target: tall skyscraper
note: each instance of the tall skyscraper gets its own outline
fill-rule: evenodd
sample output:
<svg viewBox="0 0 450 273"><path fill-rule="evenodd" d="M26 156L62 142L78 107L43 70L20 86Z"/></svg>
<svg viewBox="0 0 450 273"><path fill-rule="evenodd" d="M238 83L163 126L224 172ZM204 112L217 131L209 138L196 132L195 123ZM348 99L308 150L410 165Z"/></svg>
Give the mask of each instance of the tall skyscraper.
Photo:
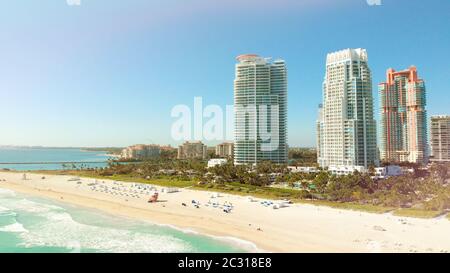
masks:
<svg viewBox="0 0 450 273"><path fill-rule="evenodd" d="M381 110L381 159L385 161L396 162L427 163L428 158L427 145L427 113L425 109L426 103L426 92L424 80L418 78L416 67L410 67L409 69L397 72L392 69L387 69L387 78L386 82L379 84L379 90Z"/></svg>
<svg viewBox="0 0 450 273"><path fill-rule="evenodd" d="M450 162L450 116L431 116L431 144L433 159L431 160L438 162Z"/></svg>
<svg viewBox="0 0 450 273"><path fill-rule="evenodd" d="M263 58L257 55L251 54L238 56L235 70L234 91L235 131L234 164L256 164L262 161L271 161L274 163L287 163L287 70L284 60L276 60L272 62L269 58Z"/></svg>
<svg viewBox="0 0 450 273"><path fill-rule="evenodd" d="M341 51L328 54L326 62L326 72L323 87L323 101L322 106L319 110L319 119L317 123L318 147L319 147L318 162L321 167L342 166L359 166L367 168L378 165L376 134L376 123L374 119L373 108L372 85L371 72L368 65L368 57L365 49L346 49Z"/></svg>

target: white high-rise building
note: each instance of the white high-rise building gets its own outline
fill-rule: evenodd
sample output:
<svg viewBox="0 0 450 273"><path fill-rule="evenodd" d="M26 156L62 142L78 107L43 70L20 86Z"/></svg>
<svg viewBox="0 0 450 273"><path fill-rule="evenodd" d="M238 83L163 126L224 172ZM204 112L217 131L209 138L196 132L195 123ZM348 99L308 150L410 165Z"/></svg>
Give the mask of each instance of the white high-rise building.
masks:
<svg viewBox="0 0 450 273"><path fill-rule="evenodd" d="M323 101L317 126L318 136L317 140L319 149L318 162L321 167L352 166L360 166L365 168L378 165L376 133L376 123L374 119L371 72L368 66L368 57L365 49L348 49L328 54L326 62L326 73L323 85Z"/></svg>
<svg viewBox="0 0 450 273"><path fill-rule="evenodd" d="M262 161L270 161L274 163L287 163L287 70L284 60L279 60L271 61L267 58L263 58L253 54L239 55L237 59L239 63L236 66L236 75L234 83L235 134L234 159L234 164L256 164Z"/></svg>

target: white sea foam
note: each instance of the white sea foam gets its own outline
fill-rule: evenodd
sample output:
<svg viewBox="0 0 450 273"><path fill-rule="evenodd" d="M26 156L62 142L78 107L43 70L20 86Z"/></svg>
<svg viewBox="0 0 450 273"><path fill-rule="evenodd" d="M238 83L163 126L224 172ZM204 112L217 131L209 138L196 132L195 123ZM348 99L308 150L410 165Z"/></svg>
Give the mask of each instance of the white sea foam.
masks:
<svg viewBox="0 0 450 273"><path fill-rule="evenodd" d="M2 227L0 227L0 231L5 232L21 233L25 233L30 232L21 224L16 222L16 223Z"/></svg>
<svg viewBox="0 0 450 273"><path fill-rule="evenodd" d="M7 211L1 212L0 210L0 217L9 217L7 216L14 217L18 215L14 212L12 211Z"/></svg>
<svg viewBox="0 0 450 273"><path fill-rule="evenodd" d="M218 240L232 245L238 248L245 250L245 251L254 253L265 252L267 252L259 248L252 242L244 240L239 238L227 236L218 236L206 235L208 236Z"/></svg>
<svg viewBox="0 0 450 273"><path fill-rule="evenodd" d="M16 196L16 193L14 191L7 189L0 188L0 197L7 197Z"/></svg>
<svg viewBox="0 0 450 273"><path fill-rule="evenodd" d="M0 213L8 212L12 211L10 209L2 206L0 206Z"/></svg>
<svg viewBox="0 0 450 273"><path fill-rule="evenodd" d="M40 215L45 216L47 220L35 225L29 233L21 234L22 243L25 247L40 246L64 247L70 249L84 249L109 252L188 252L192 249L189 244L179 239L170 236L158 235L148 233L128 231L128 230L88 225L76 222L69 213L58 211L50 211Z"/></svg>
<svg viewBox="0 0 450 273"><path fill-rule="evenodd" d="M17 215L15 212L10 209L6 207L0 206L0 217L10 216L14 216L13 217Z"/></svg>
<svg viewBox="0 0 450 273"><path fill-rule="evenodd" d="M18 232L22 241L22 245L26 247L40 246L63 247L74 250L81 249L109 252L187 252L192 251L191 245L184 241L175 237L145 232L130 231L126 229L107 227L102 227L80 223L74 220L70 214L65 209L61 207L49 204L37 202L26 199L8 199L3 202L0 208L0 212L10 213L16 211L20 213L29 213L44 218L30 226L28 231L19 223L12 224L1 228L0 230L6 232Z"/></svg>
<svg viewBox="0 0 450 273"><path fill-rule="evenodd" d="M65 248L73 252L84 251L117 252L127 253L130 252L155 252L159 253L186 252L199 251L190 243L180 238L175 237L172 235L166 235L158 229L146 228L146 225L132 225L136 228L130 229L126 226L119 225L116 227L115 223L103 226L103 221L100 221L102 226L97 226L97 224L86 224L78 222L72 218L71 214L63 207L22 198L7 198L2 200L2 205L0 208L0 212L9 213L17 212L19 214L24 213L38 216L40 220L29 225L25 228L19 223L13 224L8 226L2 227L1 231L12 232L16 232L22 241L21 245L28 248L37 246L60 247ZM226 237L218 237L205 235L211 238L240 248L247 251L256 252L259 251L254 244L236 238ZM184 229L169 225L157 225L179 230L187 234L195 234L202 235L194 230ZM109 223L109 219L105 218L105 223Z"/></svg>
<svg viewBox="0 0 450 273"><path fill-rule="evenodd" d="M11 200L5 201L5 206L14 211L26 212L31 213L43 213L48 212L54 210L62 210L64 209L60 207L47 204L35 202L27 199L22 199L18 200Z"/></svg>
<svg viewBox="0 0 450 273"><path fill-rule="evenodd" d="M169 224L161 224L150 222L152 224L164 227L168 227L182 232L186 234L189 234L205 236L213 239L219 241L226 243L226 244L234 246L245 251L254 253L265 252L267 252L257 247L257 245L253 242L234 237L228 236L218 236L207 234L201 233L192 229L186 228L182 228Z"/></svg>

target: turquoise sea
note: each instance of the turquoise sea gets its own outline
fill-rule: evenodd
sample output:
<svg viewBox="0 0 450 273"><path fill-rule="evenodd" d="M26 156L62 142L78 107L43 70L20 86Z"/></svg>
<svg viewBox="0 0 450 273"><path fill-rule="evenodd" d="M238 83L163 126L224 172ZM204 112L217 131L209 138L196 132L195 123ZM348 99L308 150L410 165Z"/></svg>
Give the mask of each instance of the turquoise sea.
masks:
<svg viewBox="0 0 450 273"><path fill-rule="evenodd" d="M45 199L36 198L0 188L0 252L29 253L56 253L101 252L128 253L136 252L143 253L203 252L242 252L249 250L250 245L243 242L239 243L220 240L216 238L205 236L190 232L186 232L171 227L158 225L111 215L95 210L87 209Z"/></svg>
<svg viewBox="0 0 450 273"><path fill-rule="evenodd" d="M102 162L100 163L88 163L76 164L76 167L104 167L107 165L107 161L110 157L103 152L91 151L87 151L76 148L33 148L11 147L0 147L0 169L25 170L56 170L63 169L62 164L3 164L6 163L23 163L52 162Z"/></svg>
<svg viewBox="0 0 450 273"><path fill-rule="evenodd" d="M0 252L92 252L237 252L243 252L247 250L254 250L250 244L239 241L226 241L215 238L181 230L171 227L152 224L147 222L134 220L107 214L100 211L69 205L65 203L24 195L0 187ZM46 148L8 148L0 148L0 163L37 162L62 162L75 161L79 162L100 161L105 163L89 164L82 164L86 167L104 167L109 157L101 152L89 152L78 149ZM0 164L0 169L6 168L16 170L49 170L62 169L62 164Z"/></svg>

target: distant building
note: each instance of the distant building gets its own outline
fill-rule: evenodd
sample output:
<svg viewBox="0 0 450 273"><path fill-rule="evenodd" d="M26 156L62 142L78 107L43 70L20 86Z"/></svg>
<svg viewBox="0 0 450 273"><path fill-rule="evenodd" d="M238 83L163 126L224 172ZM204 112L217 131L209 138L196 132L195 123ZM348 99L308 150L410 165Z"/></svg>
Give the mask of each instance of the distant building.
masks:
<svg viewBox="0 0 450 273"><path fill-rule="evenodd" d="M314 167L304 167L288 166L289 171L291 171L293 173L305 173L309 174L311 173L315 173L319 172L318 168Z"/></svg>
<svg viewBox="0 0 450 273"><path fill-rule="evenodd" d="M126 159L132 159L141 160L145 159L156 158L160 156L161 151L160 146L156 145L149 145L140 144L136 145L130 146L122 150L121 154L121 158Z"/></svg>
<svg viewBox="0 0 450 273"><path fill-rule="evenodd" d="M177 158L180 159L206 159L207 157L207 146L205 145L201 142L186 142L179 146L178 150L178 154Z"/></svg>
<svg viewBox="0 0 450 273"><path fill-rule="evenodd" d="M365 168L378 165L376 131L376 123L374 118L373 107L372 86L371 71L368 64L368 56L365 49L347 49L328 54L326 61L326 71L323 86L323 102L319 107L319 116L316 127L317 132L318 162L320 167L343 166L347 167L336 169L336 172L346 171L346 169Z"/></svg>
<svg viewBox="0 0 450 273"><path fill-rule="evenodd" d="M216 156L224 158L229 158L233 157L234 153L234 144L229 142L224 142L224 143L217 145L215 151Z"/></svg>
<svg viewBox="0 0 450 273"><path fill-rule="evenodd" d="M426 164L428 160L427 122L426 99L426 93L425 84L423 80L419 78L416 67L412 66L409 69L398 72L392 69L387 70L387 78L386 82L379 84L379 88L381 111L381 159L390 162L406 162Z"/></svg>
<svg viewBox="0 0 450 273"><path fill-rule="evenodd" d="M330 166L328 169L328 170L331 174L340 176L341 175L350 175L356 172L356 171L360 173L366 173L368 169L362 166Z"/></svg>
<svg viewBox="0 0 450 273"><path fill-rule="evenodd" d="M208 162L208 163L207 167L210 168L220 165L226 164L228 161L227 159L221 158L216 159L218 158L214 159L210 159Z"/></svg>
<svg viewBox="0 0 450 273"><path fill-rule="evenodd" d="M433 158L432 160L436 162L450 162L450 116L431 116L431 146Z"/></svg>
<svg viewBox="0 0 450 273"><path fill-rule="evenodd" d="M401 167L396 165L390 165L388 166L375 168L375 177L378 178L384 178L394 176L399 176L403 174L403 171Z"/></svg>
<svg viewBox="0 0 450 273"><path fill-rule="evenodd" d="M171 146L172 145L168 145L164 146L160 146L161 151L169 151L176 150L176 148Z"/></svg>
<svg viewBox="0 0 450 273"><path fill-rule="evenodd" d="M272 61L268 58L264 58L253 54L246 54L237 57L237 63L235 69L234 92L235 133L234 150L234 162L236 165L243 164L257 164L262 161L270 161L274 163L281 164L287 163L288 159L287 130L287 69L284 60L276 60Z"/></svg>

